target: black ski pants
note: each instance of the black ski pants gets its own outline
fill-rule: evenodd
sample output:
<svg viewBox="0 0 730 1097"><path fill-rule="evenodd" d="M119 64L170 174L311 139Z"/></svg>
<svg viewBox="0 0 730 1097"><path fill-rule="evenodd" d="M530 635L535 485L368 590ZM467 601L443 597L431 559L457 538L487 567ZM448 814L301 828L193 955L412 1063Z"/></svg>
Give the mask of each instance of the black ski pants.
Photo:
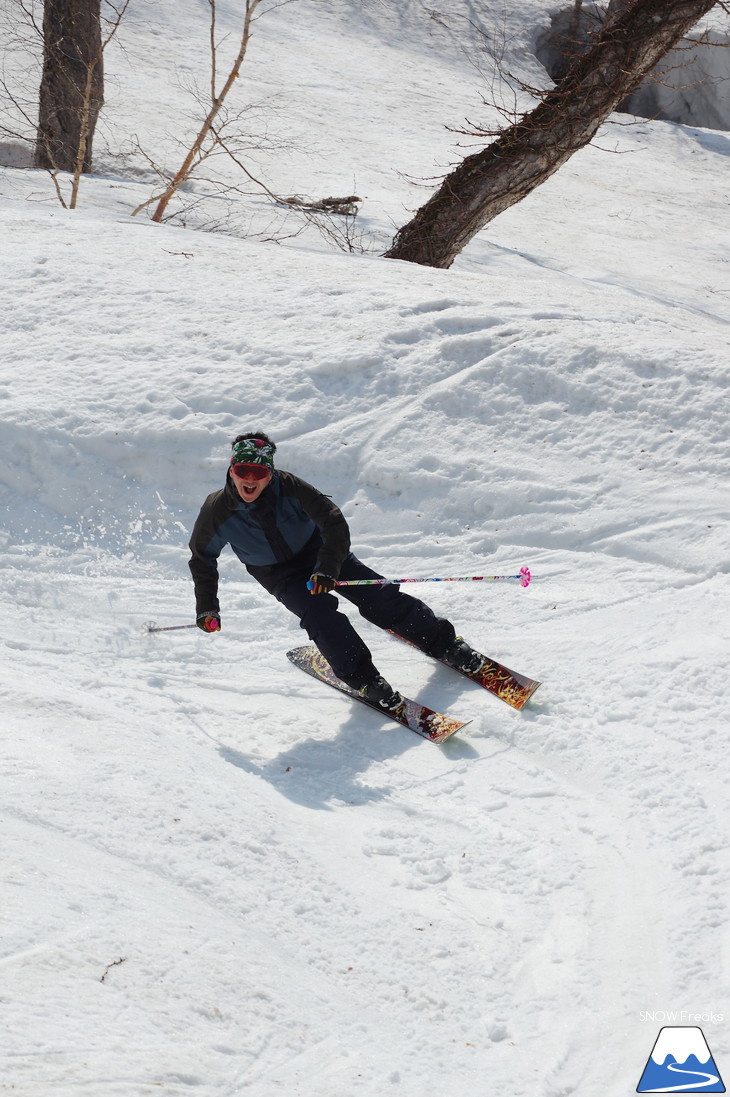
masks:
<svg viewBox="0 0 730 1097"><path fill-rule="evenodd" d="M337 677L357 690L379 674L373 663L370 651L345 614L338 609L338 599L332 594L312 595L306 585L312 569L297 570L294 574L285 566L280 570L276 566L266 569L249 569L256 579L299 619L301 627L324 655ZM425 603L402 592L397 585L386 584L336 588L338 593L356 606L363 617L379 627L392 630L432 655L440 655L456 637L454 627L447 619L437 617ZM349 553L342 565L339 579L377 579L382 577Z"/></svg>

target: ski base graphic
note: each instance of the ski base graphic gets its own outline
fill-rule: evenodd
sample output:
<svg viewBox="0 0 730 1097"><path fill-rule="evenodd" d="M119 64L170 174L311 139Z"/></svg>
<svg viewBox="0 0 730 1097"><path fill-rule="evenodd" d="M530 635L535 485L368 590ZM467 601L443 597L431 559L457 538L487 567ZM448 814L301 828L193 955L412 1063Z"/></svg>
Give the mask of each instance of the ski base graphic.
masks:
<svg viewBox="0 0 730 1097"><path fill-rule="evenodd" d="M460 721L426 707L415 701L403 696L403 704L394 712L389 712L367 701L358 692L336 677L329 664L314 645L307 645L287 652L287 658L306 673L358 701L382 715L394 720L432 742L441 743L465 726L470 721Z"/></svg>
<svg viewBox="0 0 730 1097"><path fill-rule="evenodd" d="M460 670L442 659L436 660L444 665L475 682L512 707L518 710L522 709L541 684L541 682L520 674L480 653L483 663L477 671L471 672ZM400 640L413 646L418 646L391 630L391 635Z"/></svg>

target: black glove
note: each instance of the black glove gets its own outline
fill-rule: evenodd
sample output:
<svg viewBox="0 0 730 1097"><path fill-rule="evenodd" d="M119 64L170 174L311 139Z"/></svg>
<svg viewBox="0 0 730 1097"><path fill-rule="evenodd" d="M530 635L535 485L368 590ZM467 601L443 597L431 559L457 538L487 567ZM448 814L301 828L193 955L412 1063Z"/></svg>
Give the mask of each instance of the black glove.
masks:
<svg viewBox="0 0 730 1097"><path fill-rule="evenodd" d="M198 628L207 633L220 631L221 627L221 619L219 613L212 611L197 614L196 623Z"/></svg>
<svg viewBox="0 0 730 1097"><path fill-rule="evenodd" d="M313 595L318 594L329 593L335 588L336 580L329 576L319 573L314 573L310 579L310 593Z"/></svg>

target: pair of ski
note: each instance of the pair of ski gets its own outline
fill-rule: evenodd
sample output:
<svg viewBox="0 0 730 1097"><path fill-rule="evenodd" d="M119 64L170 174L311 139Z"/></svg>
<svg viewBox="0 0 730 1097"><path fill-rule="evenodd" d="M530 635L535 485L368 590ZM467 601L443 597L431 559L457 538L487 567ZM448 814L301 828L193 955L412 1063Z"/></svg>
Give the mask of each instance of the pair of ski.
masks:
<svg viewBox="0 0 730 1097"><path fill-rule="evenodd" d="M290 661L308 674L385 715L432 742L441 743L465 726L470 721L460 721L426 707L411 699L403 697L403 704L396 712L389 712L366 700L354 689L336 677L330 666L314 644L288 651L287 656ZM521 709L539 686L540 682L514 672L486 656L482 656L482 666L475 672L456 671L478 684L515 709ZM438 660L447 666L451 666L443 660ZM391 634L402 640L395 632Z"/></svg>

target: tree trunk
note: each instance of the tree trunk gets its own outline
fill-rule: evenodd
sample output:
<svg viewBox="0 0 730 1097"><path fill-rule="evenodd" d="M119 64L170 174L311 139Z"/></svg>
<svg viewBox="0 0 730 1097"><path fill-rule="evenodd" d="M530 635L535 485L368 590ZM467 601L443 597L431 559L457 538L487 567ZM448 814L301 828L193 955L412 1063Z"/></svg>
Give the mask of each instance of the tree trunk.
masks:
<svg viewBox="0 0 730 1097"><path fill-rule="evenodd" d="M45 0L43 25L44 61L39 100L39 120L36 138L34 167L74 172L81 142L86 141L83 156L83 172L91 171L93 131L103 102L103 57L100 12L101 0Z"/></svg>
<svg viewBox="0 0 730 1097"><path fill-rule="evenodd" d="M610 0L606 12L605 21L607 22L615 18L630 7L634 0Z"/></svg>
<svg viewBox="0 0 730 1097"><path fill-rule="evenodd" d="M625 2L615 4L613 17L604 24L591 49L575 61L568 72L533 111L499 135L487 148L469 156L447 176L437 192L396 235L385 256L446 269L476 233L500 213L520 201L551 176L573 153L588 144L607 117L700 17L715 6L715 0L636 0Z"/></svg>

